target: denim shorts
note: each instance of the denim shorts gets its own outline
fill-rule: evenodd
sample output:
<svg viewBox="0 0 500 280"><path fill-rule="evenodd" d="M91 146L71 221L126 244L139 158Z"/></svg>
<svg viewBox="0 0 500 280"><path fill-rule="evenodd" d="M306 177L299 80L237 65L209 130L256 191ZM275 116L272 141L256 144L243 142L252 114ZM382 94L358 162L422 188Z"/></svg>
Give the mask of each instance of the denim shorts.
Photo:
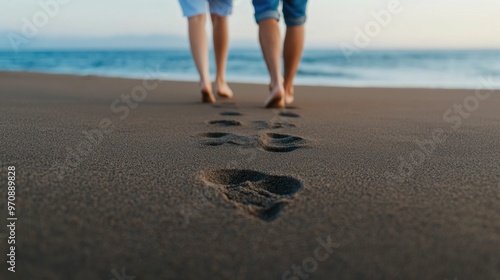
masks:
<svg viewBox="0 0 500 280"><path fill-rule="evenodd" d="M189 18L190 17L201 14L208 13L207 4L208 3L209 10L211 14L216 14L222 16L227 16L231 14L233 5L233 0L179 0L179 2L183 11L184 16Z"/></svg>
<svg viewBox="0 0 500 280"><path fill-rule="evenodd" d="M295 26L304 24L306 20L306 12L307 0L281 0L283 3L283 15L287 26ZM280 0L253 0L253 4L255 9L255 19L258 24L262 20L272 18L278 20L280 19L280 14L278 10Z"/></svg>

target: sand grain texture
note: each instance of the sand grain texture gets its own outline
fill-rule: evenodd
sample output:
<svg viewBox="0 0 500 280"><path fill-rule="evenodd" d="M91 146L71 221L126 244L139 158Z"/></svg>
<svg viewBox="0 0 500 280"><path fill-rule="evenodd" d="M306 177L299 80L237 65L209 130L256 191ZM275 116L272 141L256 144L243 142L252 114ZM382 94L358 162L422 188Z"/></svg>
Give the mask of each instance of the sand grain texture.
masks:
<svg viewBox="0 0 500 280"><path fill-rule="evenodd" d="M500 279L500 95L496 91L455 130L443 120L443 113L475 92L468 90L374 89L298 87L295 107L280 115L278 111L261 109L266 96L266 85L233 85L236 99L211 105L202 105L195 83L163 82L121 120L124 112L114 113L110 107L113 101L143 82L138 80L0 72L0 182L5 185L7 164L16 165L18 189L18 271L14 277L1 269L0 279L112 279L112 269L119 271L123 268L137 279L282 279L283 273L314 254L318 238L334 240L339 246L311 274L311 279ZM111 120L114 130L90 148L91 152L77 161L77 166L64 174L56 174L50 170L56 163L63 164L72 150L105 118ZM430 140L435 129L441 129L447 137L401 182L391 182L385 174L398 172L401 157L407 160L419 147L418 142ZM0 263L6 264L5 239L1 239ZM1 199L0 208L5 209L7 200ZM6 198L6 188L1 188L1 197ZM2 210L0 218L5 221L6 211Z"/></svg>

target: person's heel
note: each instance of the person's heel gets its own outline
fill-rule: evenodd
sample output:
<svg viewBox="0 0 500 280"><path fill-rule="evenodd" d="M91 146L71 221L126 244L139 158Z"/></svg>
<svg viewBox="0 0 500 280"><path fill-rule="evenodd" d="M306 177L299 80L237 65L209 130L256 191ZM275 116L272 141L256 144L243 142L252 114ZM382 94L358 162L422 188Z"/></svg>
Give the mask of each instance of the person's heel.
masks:
<svg viewBox="0 0 500 280"><path fill-rule="evenodd" d="M208 91L204 90L201 91L202 97L202 103L207 103L212 104L216 102L216 100L212 93Z"/></svg>
<svg viewBox="0 0 500 280"><path fill-rule="evenodd" d="M266 100L265 104L265 108L281 108L285 107L285 103L283 97L280 95L278 95L274 94L276 95L272 95Z"/></svg>

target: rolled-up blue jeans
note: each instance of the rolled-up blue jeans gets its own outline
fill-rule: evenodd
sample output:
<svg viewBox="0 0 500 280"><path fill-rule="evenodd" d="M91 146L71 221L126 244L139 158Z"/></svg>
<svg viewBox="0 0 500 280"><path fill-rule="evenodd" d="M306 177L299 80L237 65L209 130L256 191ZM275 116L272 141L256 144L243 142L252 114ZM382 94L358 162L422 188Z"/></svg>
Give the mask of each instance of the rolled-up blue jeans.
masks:
<svg viewBox="0 0 500 280"><path fill-rule="evenodd" d="M233 0L179 0L183 13L185 17L189 18L193 16L201 14L205 14L209 10L211 14L216 14L222 16L229 16L232 12L233 4Z"/></svg>
<svg viewBox="0 0 500 280"><path fill-rule="evenodd" d="M296 26L304 24L306 20L306 12L307 0L281 0L283 3L283 15L285 22L287 26ZM253 0L253 3L255 11L255 19L257 23L265 19L269 19L270 18L278 20L280 19L279 6L280 0Z"/></svg>

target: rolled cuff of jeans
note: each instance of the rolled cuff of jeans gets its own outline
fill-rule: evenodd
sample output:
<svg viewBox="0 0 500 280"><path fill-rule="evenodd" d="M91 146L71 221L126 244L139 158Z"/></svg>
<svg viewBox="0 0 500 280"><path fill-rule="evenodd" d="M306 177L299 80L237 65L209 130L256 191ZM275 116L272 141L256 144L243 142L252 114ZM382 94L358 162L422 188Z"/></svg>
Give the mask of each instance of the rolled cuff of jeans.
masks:
<svg viewBox="0 0 500 280"><path fill-rule="evenodd" d="M230 16L232 13L232 8L230 7L223 9L212 7L210 9L210 13L213 14L215 14L223 17Z"/></svg>
<svg viewBox="0 0 500 280"><path fill-rule="evenodd" d="M280 15L278 11L274 10L267 10L269 11L265 11L258 14L255 14L255 19L257 23L265 19L274 19L278 20L280 19Z"/></svg>
<svg viewBox="0 0 500 280"><path fill-rule="evenodd" d="M296 26L303 25L306 21L307 17L305 16L301 16L303 17L290 18L285 17L285 22L287 26Z"/></svg>

